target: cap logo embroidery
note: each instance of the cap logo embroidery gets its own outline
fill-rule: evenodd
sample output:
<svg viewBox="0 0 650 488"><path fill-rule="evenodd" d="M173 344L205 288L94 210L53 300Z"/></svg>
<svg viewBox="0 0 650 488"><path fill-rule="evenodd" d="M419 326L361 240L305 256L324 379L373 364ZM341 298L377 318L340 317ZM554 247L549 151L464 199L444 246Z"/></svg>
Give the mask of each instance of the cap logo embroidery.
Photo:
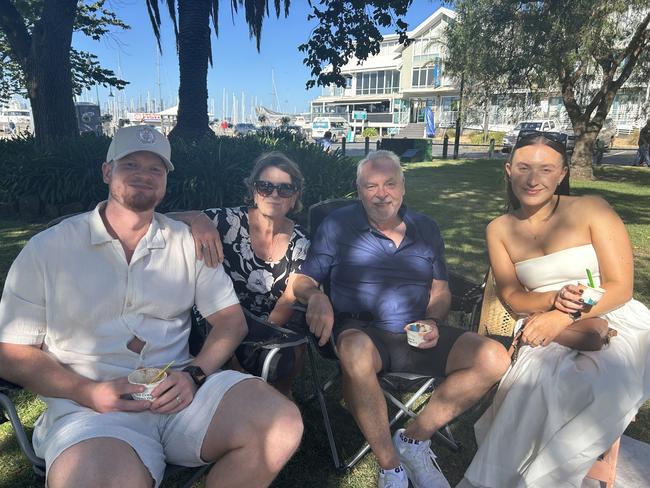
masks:
<svg viewBox="0 0 650 488"><path fill-rule="evenodd" d="M137 137L141 143L146 144L151 144L155 143L155 134L154 134L152 129L147 127L144 127L139 130L137 134Z"/></svg>

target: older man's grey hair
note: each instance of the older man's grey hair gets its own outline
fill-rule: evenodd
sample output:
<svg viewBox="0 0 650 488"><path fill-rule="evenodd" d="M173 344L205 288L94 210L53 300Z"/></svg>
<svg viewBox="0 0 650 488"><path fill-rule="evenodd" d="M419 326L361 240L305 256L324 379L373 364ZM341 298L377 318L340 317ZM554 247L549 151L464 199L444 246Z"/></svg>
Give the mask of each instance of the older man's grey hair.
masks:
<svg viewBox="0 0 650 488"><path fill-rule="evenodd" d="M392 162L400 178L404 181L404 176L399 157L394 152L387 150L378 150L367 153L369 154L357 164L357 169L356 184L359 185L361 180L361 173L364 166L369 163L382 160L387 160Z"/></svg>

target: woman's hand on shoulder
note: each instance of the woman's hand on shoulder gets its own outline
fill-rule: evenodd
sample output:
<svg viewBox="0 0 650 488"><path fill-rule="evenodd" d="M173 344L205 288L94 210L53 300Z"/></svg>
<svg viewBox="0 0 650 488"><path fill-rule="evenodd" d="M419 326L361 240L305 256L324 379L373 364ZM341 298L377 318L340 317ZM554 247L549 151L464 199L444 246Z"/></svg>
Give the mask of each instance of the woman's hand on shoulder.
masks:
<svg viewBox="0 0 650 488"><path fill-rule="evenodd" d="M212 221L208 216L201 212L191 222L190 226L192 235L194 239L197 259L204 260L208 267L216 267L223 261L224 257L223 249L220 235Z"/></svg>

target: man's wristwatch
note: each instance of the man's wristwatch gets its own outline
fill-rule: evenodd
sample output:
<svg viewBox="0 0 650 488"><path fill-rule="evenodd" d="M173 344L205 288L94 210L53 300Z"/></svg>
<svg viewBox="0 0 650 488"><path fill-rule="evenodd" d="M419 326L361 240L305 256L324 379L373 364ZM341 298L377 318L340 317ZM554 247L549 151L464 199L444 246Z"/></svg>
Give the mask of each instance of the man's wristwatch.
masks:
<svg viewBox="0 0 650 488"><path fill-rule="evenodd" d="M207 376L201 368L197 366L190 365L182 369L183 372L187 372L191 377L195 384L196 384L197 388L203 385L206 380Z"/></svg>

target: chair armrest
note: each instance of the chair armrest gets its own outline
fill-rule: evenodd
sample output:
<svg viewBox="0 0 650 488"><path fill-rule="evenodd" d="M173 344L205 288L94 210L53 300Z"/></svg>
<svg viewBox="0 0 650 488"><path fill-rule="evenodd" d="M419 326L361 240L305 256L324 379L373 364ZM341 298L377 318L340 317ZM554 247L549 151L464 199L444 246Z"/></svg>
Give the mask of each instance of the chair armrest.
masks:
<svg viewBox="0 0 650 488"><path fill-rule="evenodd" d="M449 285L452 296L452 304L451 309L455 311L461 311L467 313L472 313L480 302L483 296L484 280L478 283L467 278L457 273L449 271Z"/></svg>
<svg viewBox="0 0 650 488"><path fill-rule="evenodd" d="M44 474L45 462L34 453L30 440L26 433L18 415L13 402L7 394L11 391L17 391L23 388L19 386L1 379L0 380L0 415L6 415L11 423L16 435L16 438L20 448L34 467L35 471L39 468Z"/></svg>

